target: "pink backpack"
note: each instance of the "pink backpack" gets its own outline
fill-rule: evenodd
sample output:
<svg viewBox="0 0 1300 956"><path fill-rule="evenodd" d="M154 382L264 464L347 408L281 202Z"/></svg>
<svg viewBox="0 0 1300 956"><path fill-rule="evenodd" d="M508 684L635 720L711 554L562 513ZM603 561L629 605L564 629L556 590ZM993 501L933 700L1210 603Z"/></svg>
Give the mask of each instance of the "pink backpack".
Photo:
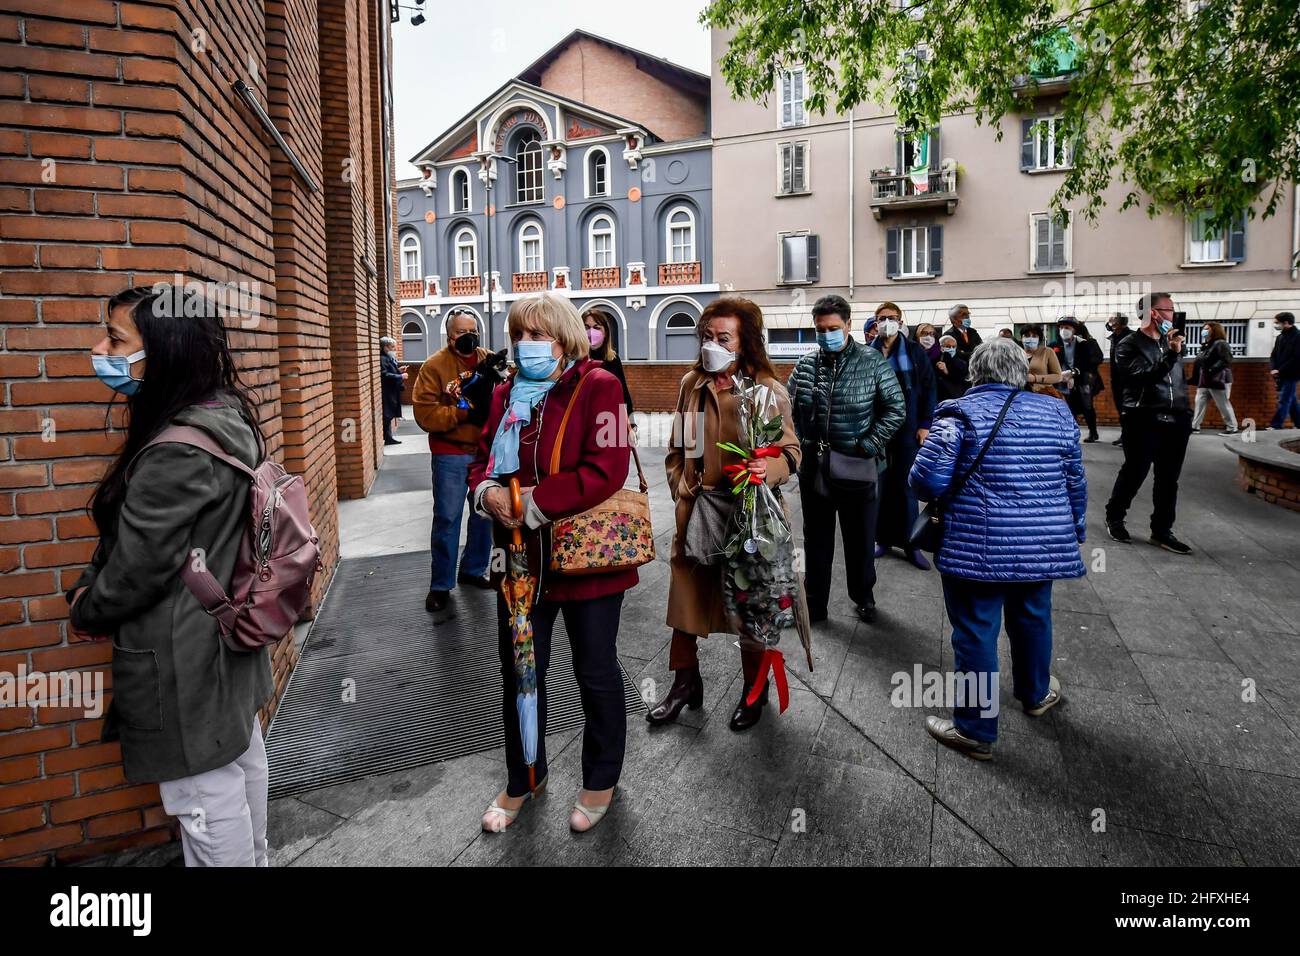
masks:
<svg viewBox="0 0 1300 956"><path fill-rule="evenodd" d="M255 469L225 452L205 431L191 426L175 425L165 428L140 450L165 442L183 443L197 447L248 476L251 482L248 500L249 514L228 594L205 565L201 549L195 548L181 571L182 580L208 613L218 621L222 641L233 651L252 651L280 641L296 623L310 599L313 576L321 569L318 538L310 521L308 500L301 476L288 474L280 464L266 457Z"/></svg>

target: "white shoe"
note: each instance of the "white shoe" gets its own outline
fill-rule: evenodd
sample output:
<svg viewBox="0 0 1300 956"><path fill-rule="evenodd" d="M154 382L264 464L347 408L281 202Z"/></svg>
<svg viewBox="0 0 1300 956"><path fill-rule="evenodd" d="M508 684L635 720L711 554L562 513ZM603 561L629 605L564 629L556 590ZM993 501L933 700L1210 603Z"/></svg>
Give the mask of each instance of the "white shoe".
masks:
<svg viewBox="0 0 1300 956"><path fill-rule="evenodd" d="M613 794L611 793L609 802L603 806L597 807L585 805L580 798L576 801L570 819L571 830L579 833L588 831L596 826L604 817L612 804Z"/></svg>
<svg viewBox="0 0 1300 956"><path fill-rule="evenodd" d="M543 795L546 783L545 778L533 791L525 795L519 807L512 810L499 805L495 798L483 815L481 823L484 832L495 833L502 832L513 823L526 803L533 798Z"/></svg>

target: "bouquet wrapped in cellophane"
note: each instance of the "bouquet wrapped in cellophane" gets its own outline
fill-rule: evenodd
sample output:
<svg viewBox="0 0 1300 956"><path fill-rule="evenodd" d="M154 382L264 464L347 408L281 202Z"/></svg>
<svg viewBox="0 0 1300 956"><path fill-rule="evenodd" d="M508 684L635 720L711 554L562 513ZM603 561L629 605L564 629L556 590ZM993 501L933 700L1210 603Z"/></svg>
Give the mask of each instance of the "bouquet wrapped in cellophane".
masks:
<svg viewBox="0 0 1300 956"><path fill-rule="evenodd" d="M743 463L723 467L737 499L724 547L723 586L724 605L744 649L761 650L764 656L757 681L749 694L751 705L762 691L769 669L774 672L782 713L788 702L783 659L777 648L783 629L795 626L799 585L795 570L793 537L780 496ZM739 416L737 442L717 442L719 448L737 455L745 461L780 458L784 422L773 390L739 374L732 378Z"/></svg>

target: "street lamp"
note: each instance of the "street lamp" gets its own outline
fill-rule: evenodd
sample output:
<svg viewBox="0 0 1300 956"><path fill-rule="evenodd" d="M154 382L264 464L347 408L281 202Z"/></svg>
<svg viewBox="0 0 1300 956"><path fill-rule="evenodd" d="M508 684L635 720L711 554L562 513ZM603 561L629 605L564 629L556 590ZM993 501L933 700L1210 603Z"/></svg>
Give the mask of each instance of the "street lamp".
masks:
<svg viewBox="0 0 1300 956"><path fill-rule="evenodd" d="M485 209L487 309L485 322L489 347L495 344L491 341L491 323L493 316L492 262L492 245L494 212L492 201L493 177L490 166L491 162L498 159L511 164L516 164L516 160L505 155L489 152L482 156L482 169L486 192L486 204Z"/></svg>

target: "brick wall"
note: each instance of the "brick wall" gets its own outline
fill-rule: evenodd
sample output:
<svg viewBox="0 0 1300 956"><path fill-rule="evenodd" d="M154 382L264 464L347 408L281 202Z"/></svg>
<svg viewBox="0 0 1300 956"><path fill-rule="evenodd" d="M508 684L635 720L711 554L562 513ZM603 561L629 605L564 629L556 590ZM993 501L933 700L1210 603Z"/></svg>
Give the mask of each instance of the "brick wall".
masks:
<svg viewBox="0 0 1300 956"><path fill-rule="evenodd" d="M1300 511L1300 441L1284 442L1281 447L1297 454L1295 468L1287 469L1239 458L1237 482L1247 493L1256 495L1266 501L1293 511Z"/></svg>
<svg viewBox="0 0 1300 956"><path fill-rule="evenodd" d="M638 68L632 55L588 37L580 37L556 57L543 72L538 85L545 89L620 116L634 118L665 141L693 138L706 134L708 127L708 96L690 94Z"/></svg>
<svg viewBox="0 0 1300 956"><path fill-rule="evenodd" d="M127 286L172 279L259 284L254 316L228 321L239 372L252 391L271 454L305 478L328 569L337 561L339 476L348 464L349 492L361 493L374 469L377 424L377 312L391 273L376 237L375 204L387 187L376 181L370 144L376 134L369 56L378 30L362 0L335 0L328 12L314 0L154 0L5 0L0 12L0 344L0 672L83 669L109 670L111 645L68 643L63 594L94 550L96 531L84 508L118 441L104 430L106 415L120 428L125 406L93 378L87 350L103 336L103 299ZM0 862L28 864L71 861L175 837L154 787L125 784L117 744L99 744L100 723L65 709L0 708ZM230 89L235 76L248 81L325 193L311 193ZM274 649L277 692L262 713L268 719L294 661L291 639ZM352 448L334 441L339 414L352 414L361 425ZM356 184L343 182L338 160L345 151L363 159ZM358 104L341 130L329 124L347 90ZM348 27L330 51L324 38L339 22ZM347 403L338 411L339 367L344 370ZM346 305L333 302L335 269ZM328 584L328 573L318 577L313 606ZM336 328L339 315L350 316L350 329Z"/></svg>

